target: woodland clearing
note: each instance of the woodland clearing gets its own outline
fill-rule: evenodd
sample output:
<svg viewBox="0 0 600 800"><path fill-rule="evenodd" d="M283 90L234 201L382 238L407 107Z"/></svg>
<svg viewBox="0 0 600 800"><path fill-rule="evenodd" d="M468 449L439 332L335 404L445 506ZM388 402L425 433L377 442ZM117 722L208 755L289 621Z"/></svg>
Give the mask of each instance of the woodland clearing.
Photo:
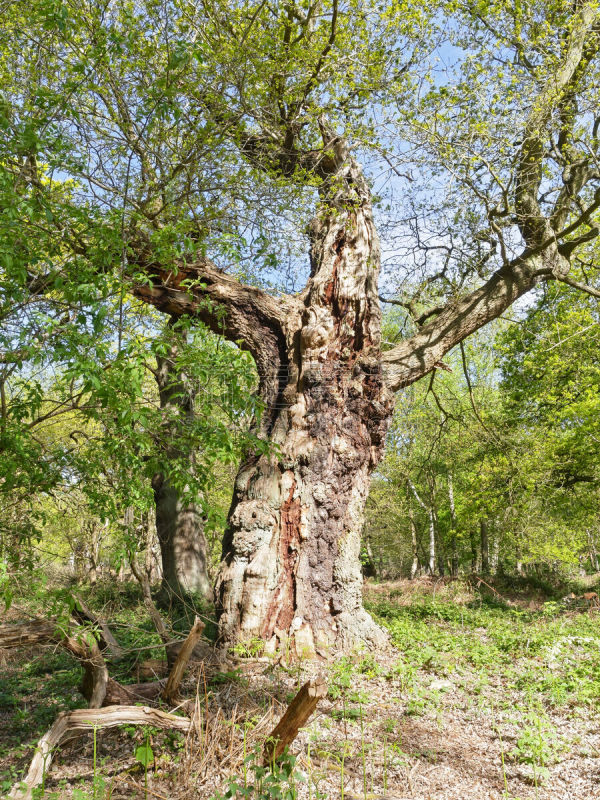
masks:
<svg viewBox="0 0 600 800"><path fill-rule="evenodd" d="M242 797L246 753L246 797L393 798L417 800L467 798L570 800L600 797L600 635L596 610L570 609L527 592L512 593L509 605L484 587L483 593L464 581L421 580L367 585L365 600L372 613L389 629L394 644L384 653L355 652L328 665L304 662L288 666L260 657L260 647L235 654L225 668L194 663L188 672L184 694L196 698L198 725L189 735L129 727L83 736L61 748L44 783L44 798L214 798L236 780ZM1 654L0 769L2 792L7 792L28 766L36 742L61 710L83 705L76 688L80 670L67 653L46 647ZM290 749L296 761L285 759L277 782L258 789L252 752L259 749L299 686L318 671L325 678L330 691ZM136 611L120 617L128 636L150 643L155 634L131 630ZM10 611L10 621L18 620L19 611ZM145 769L144 752L153 755Z"/></svg>

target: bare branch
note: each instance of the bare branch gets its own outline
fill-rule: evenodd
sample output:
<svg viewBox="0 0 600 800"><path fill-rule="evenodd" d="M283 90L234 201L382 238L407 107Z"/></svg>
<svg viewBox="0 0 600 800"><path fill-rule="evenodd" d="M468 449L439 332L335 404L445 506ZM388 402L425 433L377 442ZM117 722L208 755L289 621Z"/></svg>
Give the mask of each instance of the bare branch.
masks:
<svg viewBox="0 0 600 800"><path fill-rule="evenodd" d="M388 388L394 390L409 385L431 371L449 350L469 335L502 313L517 299L532 288L543 278L547 278L553 271L546 265L541 255L519 258L496 272L485 284L461 299L450 303L438 316L410 338L389 351L382 354L383 371Z"/></svg>
<svg viewBox="0 0 600 800"><path fill-rule="evenodd" d="M538 194L542 179L542 162L544 151L543 134L554 110L563 100L566 95L580 79L582 65L588 54L589 35L596 24L600 13L595 2L584 2L572 16L572 24L565 38L563 62L549 79L534 102L525 126L517 170L515 203L516 207L517 222L527 246L536 246L549 237L551 230L550 224L542 214L539 203Z"/></svg>
<svg viewBox="0 0 600 800"><path fill-rule="evenodd" d="M194 649L204 630L205 624L196 616L194 623L177 656L169 674L165 687L161 695L162 699L168 703L172 703L176 702L180 685L185 671Z"/></svg>
<svg viewBox="0 0 600 800"><path fill-rule="evenodd" d="M588 285L572 279L567 276L563 276L555 279L557 280L594 297L600 298L600 291Z"/></svg>

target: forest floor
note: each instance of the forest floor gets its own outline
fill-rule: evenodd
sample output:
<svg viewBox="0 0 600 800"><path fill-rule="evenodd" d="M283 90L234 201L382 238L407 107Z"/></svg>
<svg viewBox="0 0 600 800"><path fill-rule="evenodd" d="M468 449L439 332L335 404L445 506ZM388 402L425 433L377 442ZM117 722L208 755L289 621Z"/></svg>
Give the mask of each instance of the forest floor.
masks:
<svg viewBox="0 0 600 800"><path fill-rule="evenodd" d="M512 596L507 604L492 592L484 596L463 582L419 581L368 585L365 599L372 613L389 629L393 645L386 653L357 652L328 665L302 663L285 668L258 657L259 642L224 668L193 667L186 682L187 695L197 697L197 730L189 736L128 728L96 733L63 746L45 780L44 798L86 800L141 798L210 800L231 786L229 796L289 800L369 800L384 796L393 800L587 800L600 797L600 615L596 610L568 609L559 602L545 602L541 595ZM26 770L38 738L50 727L59 710L85 706L77 690L80 669L60 649L35 647L25 651L0 651L0 797ZM290 699L306 679L318 673L326 678L330 692L292 747L294 758L284 763L277 782L263 775L253 748L260 748ZM140 607L110 617L122 621L115 633L147 646L155 642Z"/></svg>

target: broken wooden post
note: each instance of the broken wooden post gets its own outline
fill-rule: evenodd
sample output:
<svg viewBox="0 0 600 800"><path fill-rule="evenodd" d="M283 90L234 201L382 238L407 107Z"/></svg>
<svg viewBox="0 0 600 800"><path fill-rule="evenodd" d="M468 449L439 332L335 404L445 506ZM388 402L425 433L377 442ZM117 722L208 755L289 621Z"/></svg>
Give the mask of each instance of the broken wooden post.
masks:
<svg viewBox="0 0 600 800"><path fill-rule="evenodd" d="M195 646L200 638L205 627L204 623L197 617L196 617L193 625L177 656L169 674L166 685L162 693L162 699L166 702L175 702L177 698L179 687L188 663Z"/></svg>
<svg viewBox="0 0 600 800"><path fill-rule="evenodd" d="M314 711L320 699L327 695L327 685L322 678L310 679L300 690L291 702L283 716L266 741L263 753L264 764L270 764L277 760L296 737L300 728L304 726Z"/></svg>

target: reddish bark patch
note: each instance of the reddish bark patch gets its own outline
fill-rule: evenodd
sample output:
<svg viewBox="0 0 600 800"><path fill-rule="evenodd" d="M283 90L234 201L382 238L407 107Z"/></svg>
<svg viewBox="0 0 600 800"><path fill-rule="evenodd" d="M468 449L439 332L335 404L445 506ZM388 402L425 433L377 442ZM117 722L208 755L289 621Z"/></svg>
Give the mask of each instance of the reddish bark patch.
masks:
<svg viewBox="0 0 600 800"><path fill-rule="evenodd" d="M336 260L333 265L332 276L330 280L325 287L324 294L324 298L327 304L331 305L335 295L336 295L337 273L337 269L338 265Z"/></svg>
<svg viewBox="0 0 600 800"><path fill-rule="evenodd" d="M281 507L281 529L279 543L279 553L281 564L279 583L275 591L265 618L263 633L264 638L270 638L276 629L288 631L295 616L296 604L296 570L300 541L301 508L299 499L293 497L296 484L295 480L290 489L288 497Z"/></svg>
<svg viewBox="0 0 600 800"><path fill-rule="evenodd" d="M336 253L340 255L343 248L345 244L345 232L342 228L339 232L334 243L333 248Z"/></svg>

